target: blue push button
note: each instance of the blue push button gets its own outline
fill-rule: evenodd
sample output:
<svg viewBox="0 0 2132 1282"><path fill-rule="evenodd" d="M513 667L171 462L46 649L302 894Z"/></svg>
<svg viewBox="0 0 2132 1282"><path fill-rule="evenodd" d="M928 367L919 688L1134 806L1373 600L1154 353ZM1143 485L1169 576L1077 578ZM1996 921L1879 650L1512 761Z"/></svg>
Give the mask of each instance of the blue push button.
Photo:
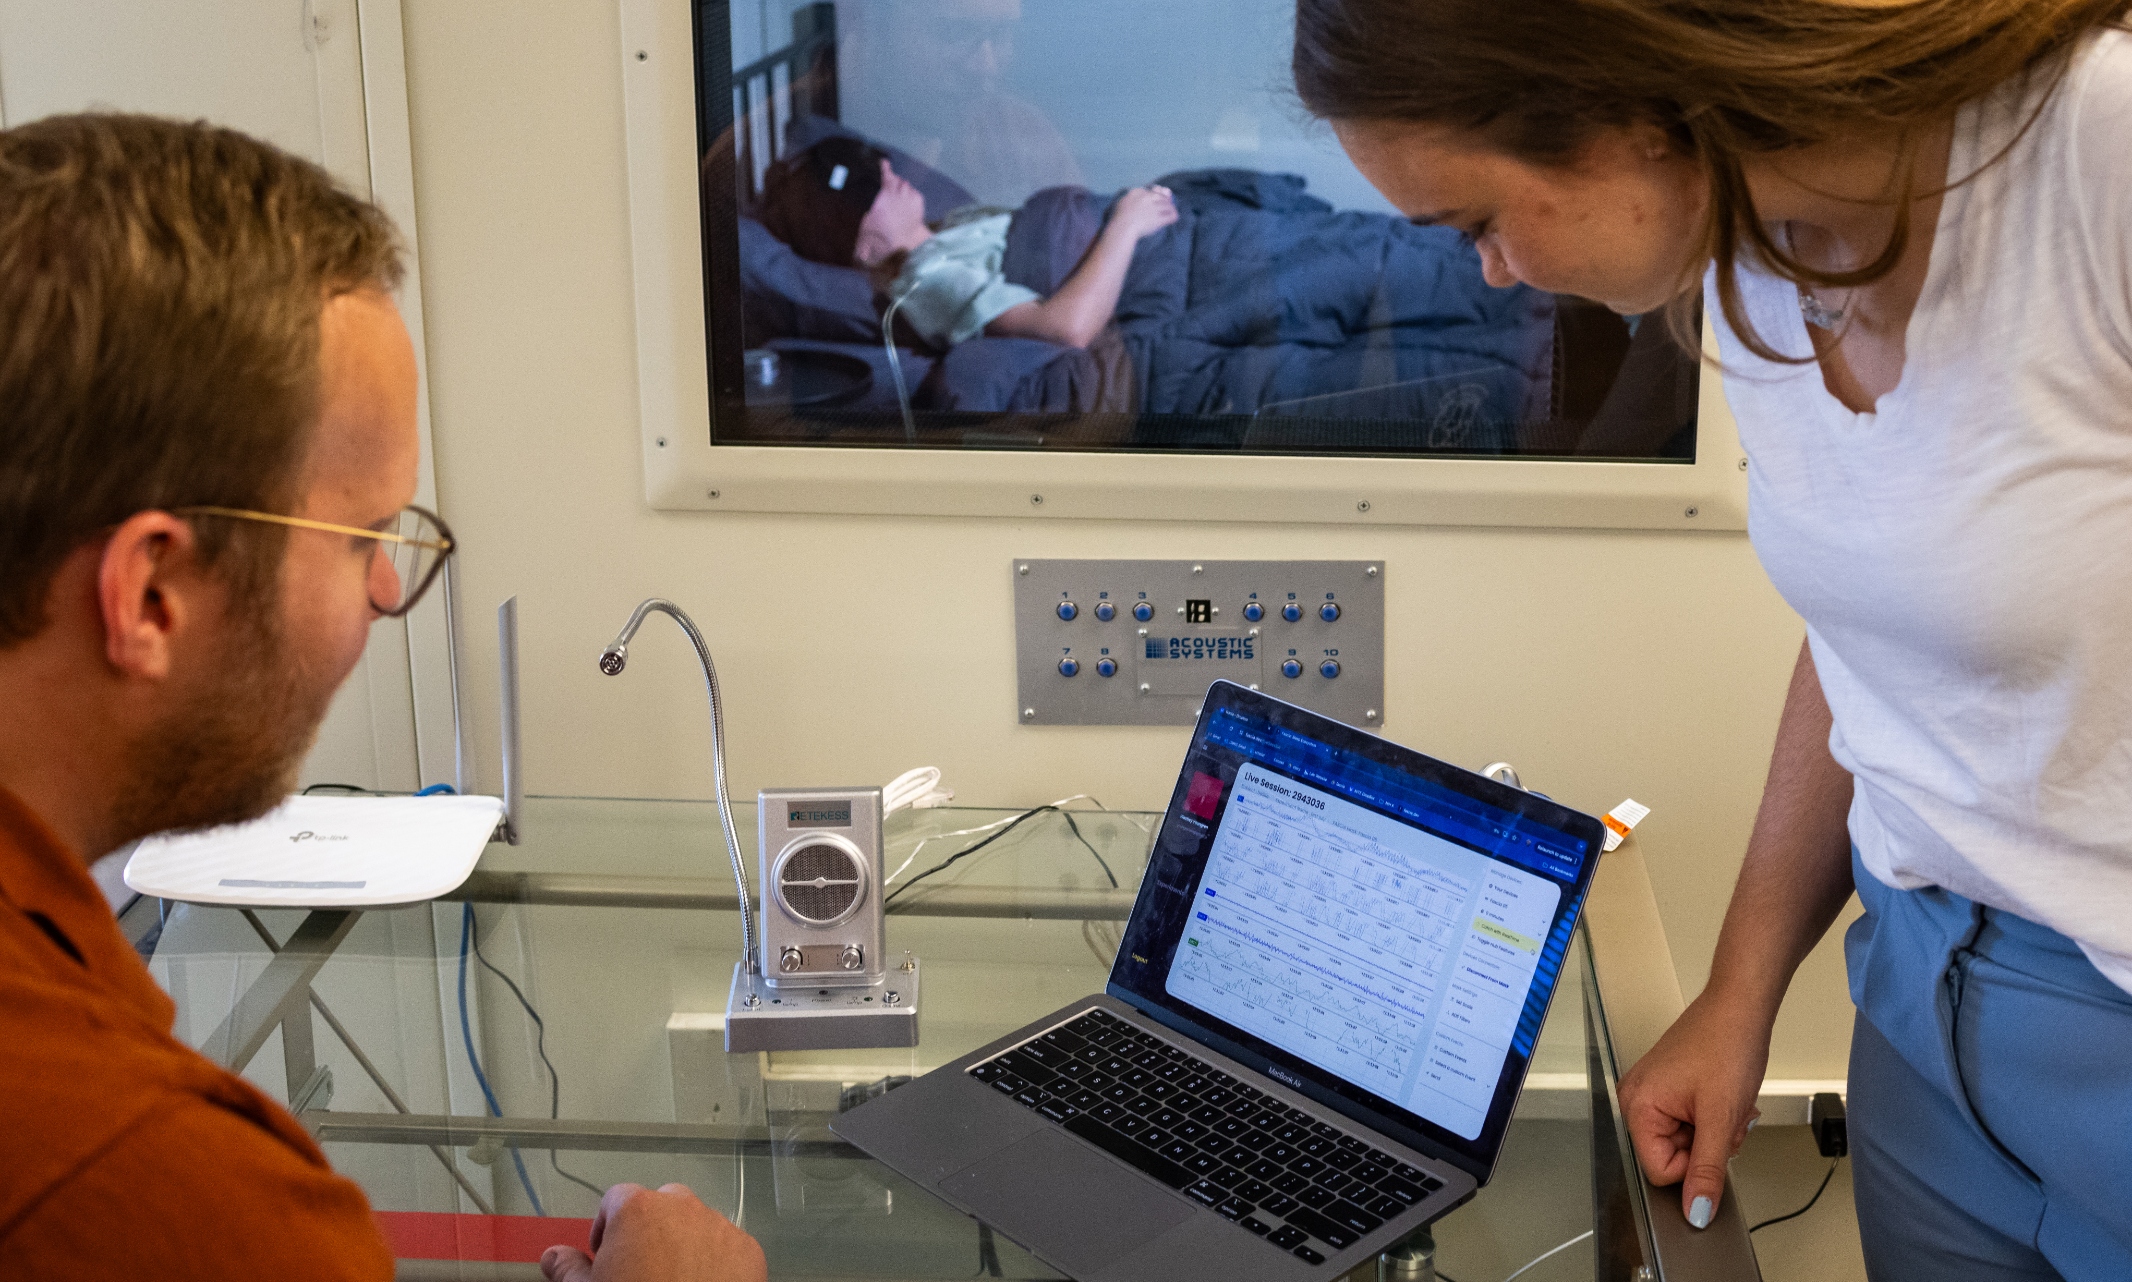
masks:
<svg viewBox="0 0 2132 1282"><path fill-rule="evenodd" d="M1108 678L1113 677L1119 668L1115 660L1106 657L1098 660L1096 664L1096 670L1101 677Z"/></svg>
<svg viewBox="0 0 2132 1282"><path fill-rule="evenodd" d="M1069 656L1060 661L1058 669L1062 676L1073 677L1077 675L1080 669L1079 661Z"/></svg>
<svg viewBox="0 0 2132 1282"><path fill-rule="evenodd" d="M1246 620L1254 623L1260 621L1264 615L1264 610L1262 604L1256 601L1250 601L1243 608L1242 614Z"/></svg>
<svg viewBox="0 0 2132 1282"><path fill-rule="evenodd" d="M1094 610L1095 616L1099 621L1108 622L1114 619L1116 611L1115 605L1111 601L1105 600L1098 603Z"/></svg>
<svg viewBox="0 0 2132 1282"><path fill-rule="evenodd" d="M1074 602L1067 600L1060 603L1057 607L1056 612L1059 618L1065 621L1073 621L1079 613L1078 607Z"/></svg>
<svg viewBox="0 0 2132 1282"><path fill-rule="evenodd" d="M1303 669L1301 663L1297 660L1292 658L1285 661L1281 666L1282 675L1290 679L1299 678Z"/></svg>
<svg viewBox="0 0 2132 1282"><path fill-rule="evenodd" d="M1321 607L1319 612L1322 619L1327 622L1337 621L1341 616L1341 608L1337 603L1327 602Z"/></svg>
<svg viewBox="0 0 2132 1282"><path fill-rule="evenodd" d="M1152 604L1145 601L1139 601L1132 608L1132 614L1135 619L1142 622L1146 622L1152 619L1154 611Z"/></svg>
<svg viewBox="0 0 2132 1282"><path fill-rule="evenodd" d="M1302 616L1302 608L1298 603L1290 602L1282 607L1282 618L1291 623L1299 621Z"/></svg>
<svg viewBox="0 0 2132 1282"><path fill-rule="evenodd" d="M1341 667L1337 660L1327 659L1320 666L1321 676L1328 679L1336 678L1340 675Z"/></svg>

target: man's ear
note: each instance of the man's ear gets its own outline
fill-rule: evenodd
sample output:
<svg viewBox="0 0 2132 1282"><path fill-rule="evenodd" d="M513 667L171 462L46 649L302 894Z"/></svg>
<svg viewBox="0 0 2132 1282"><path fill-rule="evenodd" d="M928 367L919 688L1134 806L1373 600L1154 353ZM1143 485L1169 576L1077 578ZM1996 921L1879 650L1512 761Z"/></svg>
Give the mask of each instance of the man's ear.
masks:
<svg viewBox="0 0 2132 1282"><path fill-rule="evenodd" d="M165 679L172 669L172 637L200 617L202 602L197 599L207 584L193 558L197 540L189 524L164 511L139 512L118 526L106 542L98 569L98 593L108 662L123 676L152 680Z"/></svg>

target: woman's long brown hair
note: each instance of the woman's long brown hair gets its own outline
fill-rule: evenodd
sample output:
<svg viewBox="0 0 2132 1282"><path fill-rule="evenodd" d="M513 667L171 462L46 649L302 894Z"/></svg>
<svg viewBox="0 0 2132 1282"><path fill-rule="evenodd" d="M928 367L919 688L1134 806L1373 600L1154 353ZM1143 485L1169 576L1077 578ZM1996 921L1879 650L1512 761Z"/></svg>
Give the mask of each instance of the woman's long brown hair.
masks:
<svg viewBox="0 0 2132 1282"><path fill-rule="evenodd" d="M1298 0L1293 66L1296 88L1307 110L1326 119L1433 123L1468 131L1517 158L1540 164L1569 164L1597 129L1642 123L1660 127L1704 168L1710 188L1700 250L1689 255L1672 315L1675 329L1692 346L1693 281L1712 262L1723 316L1747 348L1766 359L1789 361L1757 333L1745 313L1735 271L1744 253L1780 277L1811 287L1851 287L1882 279L1900 263L1909 241L1909 219L1898 216L1882 253L1859 269L1825 272L1800 261L1762 223L1744 175L1747 159L1869 130L1910 140L1920 127L2018 77L2061 74L2064 56L2086 32L2124 21L2130 0L1482 0ZM1901 210L1921 194L1912 149L1906 140L1890 203Z"/></svg>

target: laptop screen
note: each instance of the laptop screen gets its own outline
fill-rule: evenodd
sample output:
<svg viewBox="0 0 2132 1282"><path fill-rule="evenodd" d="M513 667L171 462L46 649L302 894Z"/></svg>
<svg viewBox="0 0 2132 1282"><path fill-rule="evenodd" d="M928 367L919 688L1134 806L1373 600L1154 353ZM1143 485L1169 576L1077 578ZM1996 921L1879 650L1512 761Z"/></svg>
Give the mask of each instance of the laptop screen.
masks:
<svg viewBox="0 0 2132 1282"><path fill-rule="evenodd" d="M1240 687L1220 682L1209 695L1112 975L1111 992L1205 1037L1220 1049L1336 1105L1361 1106L1367 1123L1490 1168L1561 969L1601 839L1598 821Z"/></svg>

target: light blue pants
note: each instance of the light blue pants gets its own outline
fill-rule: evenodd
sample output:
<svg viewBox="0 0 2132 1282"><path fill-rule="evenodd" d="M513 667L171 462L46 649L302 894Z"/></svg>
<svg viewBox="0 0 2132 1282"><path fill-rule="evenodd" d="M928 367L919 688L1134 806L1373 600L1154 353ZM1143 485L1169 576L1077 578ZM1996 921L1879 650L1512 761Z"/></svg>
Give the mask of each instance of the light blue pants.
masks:
<svg viewBox="0 0 2132 1282"><path fill-rule="evenodd" d="M2132 1281L2132 998L2105 979L2066 936L1937 888L1904 893L1876 881L1854 855L1854 875L1866 912L1845 937L1851 993L1858 1007L1850 1066L1848 1112L1856 1207L1871 1282L1962 1282L2013 1279L2119 1282Z"/></svg>

